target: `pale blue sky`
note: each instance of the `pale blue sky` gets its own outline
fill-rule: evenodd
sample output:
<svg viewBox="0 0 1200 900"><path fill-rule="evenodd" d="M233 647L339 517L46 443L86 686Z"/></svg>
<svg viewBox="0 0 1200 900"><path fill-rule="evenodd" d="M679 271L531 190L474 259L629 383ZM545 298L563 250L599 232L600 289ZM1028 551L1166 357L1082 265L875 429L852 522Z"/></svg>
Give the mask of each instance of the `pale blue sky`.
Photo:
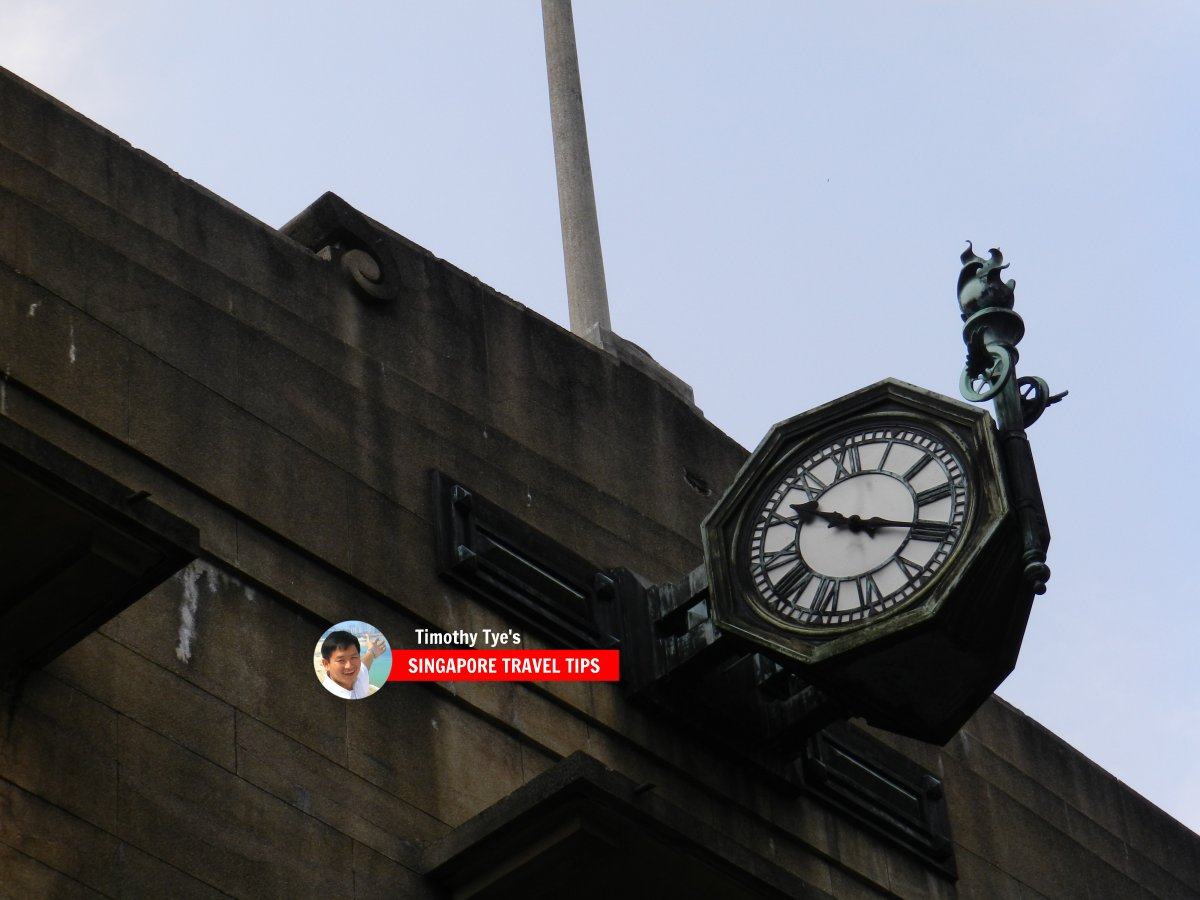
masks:
<svg viewBox="0 0 1200 900"><path fill-rule="evenodd" d="M954 284L965 239L1004 249L1027 328L1020 368L1072 393L1030 430L1054 536L1050 592L1037 602L1020 664L999 693L1191 827L1200 831L1200 594L1195 573L1200 516L1195 457L1200 437L1188 372L1200 323L1195 297L1200 128L1200 3L1179 2L694 2L575 0L575 15L613 325L694 387L697 403L714 423L751 448L774 422L889 375L954 396L962 357ZM270 225L281 225L327 190L559 324L567 319L538 1L304 3L8 0L0 6L0 63Z"/></svg>

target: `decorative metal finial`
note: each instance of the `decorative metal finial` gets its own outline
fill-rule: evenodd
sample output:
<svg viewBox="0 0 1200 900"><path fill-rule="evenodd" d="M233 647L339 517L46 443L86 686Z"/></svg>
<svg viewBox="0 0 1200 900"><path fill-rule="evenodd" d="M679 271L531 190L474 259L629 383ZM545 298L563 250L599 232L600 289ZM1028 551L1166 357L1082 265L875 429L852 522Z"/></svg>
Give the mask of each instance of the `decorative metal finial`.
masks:
<svg viewBox="0 0 1200 900"><path fill-rule="evenodd" d="M989 259L985 260L974 253L972 244L968 240L968 247L960 256L963 266L958 282L959 301L964 321L981 308L988 307L1013 308L1015 301L1015 281L1002 282L1000 272L1009 266L1003 262L1003 255L999 249L993 248L989 250Z"/></svg>
<svg viewBox="0 0 1200 900"><path fill-rule="evenodd" d="M1022 318L1012 310L1015 302L1015 280L1002 281L1001 273L1007 266L999 249L990 249L988 260L976 255L970 242L960 258L963 264L958 281L958 298L964 324L963 339L967 349L966 364L960 378L960 391L965 399L974 402L994 401L1011 497L1020 520L1023 537L1026 581L1036 594L1044 594L1050 574L1045 558L1050 536L1038 481L1025 428L1037 420L1047 407L1066 396L1066 392L1051 396L1047 383L1039 377L1016 377L1016 366L1019 356L1016 346L1025 334Z"/></svg>

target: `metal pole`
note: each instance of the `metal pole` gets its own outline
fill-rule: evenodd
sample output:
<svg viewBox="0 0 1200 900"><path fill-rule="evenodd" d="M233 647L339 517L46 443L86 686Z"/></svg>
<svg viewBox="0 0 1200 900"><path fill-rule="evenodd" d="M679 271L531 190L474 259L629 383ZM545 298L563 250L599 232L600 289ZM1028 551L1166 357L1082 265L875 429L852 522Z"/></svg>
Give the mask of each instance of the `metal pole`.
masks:
<svg viewBox="0 0 1200 900"><path fill-rule="evenodd" d="M970 402L994 401L1010 496L1021 526L1024 549L1023 558L1025 579L1035 594L1044 594L1051 571L1046 563L1050 534L1031 450L1025 429L1037 419L1046 407L1061 400L1067 392L1052 396L1045 380L1035 376L1018 378L1015 371L1019 355L1016 346L1025 334L1023 320L1013 309L1015 301L1015 281L1000 278L1006 267L999 249L991 249L987 260L976 255L969 243L960 258L963 264L958 283L959 302L964 324L963 339L968 349L967 362L960 378L960 393Z"/></svg>
<svg viewBox="0 0 1200 900"><path fill-rule="evenodd" d="M549 91L571 332L603 347L603 337L611 328L580 81L571 0L541 0L546 51Z"/></svg>

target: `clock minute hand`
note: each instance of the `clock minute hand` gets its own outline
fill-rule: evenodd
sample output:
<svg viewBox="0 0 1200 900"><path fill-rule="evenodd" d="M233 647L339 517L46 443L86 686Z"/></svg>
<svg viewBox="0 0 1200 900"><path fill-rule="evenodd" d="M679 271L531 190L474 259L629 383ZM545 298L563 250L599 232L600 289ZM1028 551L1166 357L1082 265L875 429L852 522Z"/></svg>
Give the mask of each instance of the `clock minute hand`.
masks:
<svg viewBox="0 0 1200 900"><path fill-rule="evenodd" d="M880 528L894 527L913 528L914 521L905 521L886 519L877 516L864 520L860 520L859 525L863 530L867 530L868 534L872 534L874 530ZM858 519L857 515L851 517L852 522L851 526L853 529L853 520Z"/></svg>

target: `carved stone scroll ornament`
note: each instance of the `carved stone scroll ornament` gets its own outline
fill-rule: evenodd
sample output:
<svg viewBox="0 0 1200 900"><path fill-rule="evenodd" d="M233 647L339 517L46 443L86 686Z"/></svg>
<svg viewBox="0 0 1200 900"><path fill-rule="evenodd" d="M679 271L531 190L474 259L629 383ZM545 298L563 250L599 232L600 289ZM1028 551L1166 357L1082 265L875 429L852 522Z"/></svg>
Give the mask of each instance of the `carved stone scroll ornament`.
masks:
<svg viewBox="0 0 1200 900"><path fill-rule="evenodd" d="M388 301L397 299L403 286L402 274L388 245L389 239L382 229L333 193L327 193L282 228L282 232L311 250L323 259L337 265L359 297L369 301Z"/></svg>

